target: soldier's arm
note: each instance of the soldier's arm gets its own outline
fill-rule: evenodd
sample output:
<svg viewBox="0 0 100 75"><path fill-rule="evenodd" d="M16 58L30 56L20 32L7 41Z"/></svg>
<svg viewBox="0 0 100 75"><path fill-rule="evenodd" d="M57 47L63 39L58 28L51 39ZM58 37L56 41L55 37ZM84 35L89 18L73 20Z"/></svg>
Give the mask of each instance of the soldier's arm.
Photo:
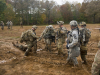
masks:
<svg viewBox="0 0 100 75"><path fill-rule="evenodd" d="M39 37L35 35L35 34L31 32L30 35L35 38L38 39Z"/></svg>
<svg viewBox="0 0 100 75"><path fill-rule="evenodd" d="M72 43L69 44L68 47L71 48L75 46L78 42L78 32L74 31L73 30L72 37L73 35L73 39Z"/></svg>
<svg viewBox="0 0 100 75"><path fill-rule="evenodd" d="M85 40L85 30L83 30L83 43Z"/></svg>
<svg viewBox="0 0 100 75"><path fill-rule="evenodd" d="M47 29L45 29L42 33L40 37L42 38L44 35L45 33L46 35Z"/></svg>
<svg viewBox="0 0 100 75"><path fill-rule="evenodd" d="M60 33L65 34L67 33L67 30L64 26L60 31Z"/></svg>
<svg viewBox="0 0 100 75"><path fill-rule="evenodd" d="M96 53L93 64L92 65L91 71L92 75L100 75L100 50Z"/></svg>

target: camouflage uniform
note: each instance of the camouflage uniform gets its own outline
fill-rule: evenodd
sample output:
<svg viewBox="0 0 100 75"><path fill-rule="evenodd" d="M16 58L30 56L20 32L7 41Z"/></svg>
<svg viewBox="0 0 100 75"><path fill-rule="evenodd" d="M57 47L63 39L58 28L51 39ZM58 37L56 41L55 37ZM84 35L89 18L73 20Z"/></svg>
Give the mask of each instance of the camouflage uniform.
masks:
<svg viewBox="0 0 100 75"><path fill-rule="evenodd" d="M1 28L3 31L4 27L4 24L2 20L1 22L0 26L1 24Z"/></svg>
<svg viewBox="0 0 100 75"><path fill-rule="evenodd" d="M22 21L21 20L20 25L22 29L23 27Z"/></svg>
<svg viewBox="0 0 100 75"><path fill-rule="evenodd" d="M45 40L46 46L45 44L45 49L51 51L51 43L54 42L55 42L55 32L52 25L48 25L50 26L46 26L45 30L42 32L41 37L42 39L42 36Z"/></svg>
<svg viewBox="0 0 100 75"><path fill-rule="evenodd" d="M36 41L38 38L36 35L35 31L37 29L37 26L35 25L32 26L33 29L30 29L25 32L22 33L20 41L22 43L22 42L25 42L27 46L27 50L26 49L25 56L27 56L28 54L31 51L31 48L34 46L34 50L33 53L36 53L36 50L37 50L37 43L34 44L34 41ZM33 29L35 29L34 31ZM20 46L21 48L22 46ZM24 47L24 46L23 46Z"/></svg>
<svg viewBox="0 0 100 75"><path fill-rule="evenodd" d="M81 22L81 24L79 24L83 27L81 29L80 27L80 32L81 36L80 43L81 44L80 49L81 58L83 62L81 63L86 64L87 64L85 55L87 55L87 50L88 50L86 46L89 40L90 39L86 40L87 39L85 34L87 33L84 31L88 30L88 31L90 30L86 28L86 23L85 22ZM89 32L88 32L89 34L91 33Z"/></svg>
<svg viewBox="0 0 100 75"><path fill-rule="evenodd" d="M10 28L10 21L9 21L5 24L7 24L9 30Z"/></svg>
<svg viewBox="0 0 100 75"><path fill-rule="evenodd" d="M63 21L60 21L56 23L59 25L59 28L56 29L56 34L57 32L56 37L56 42L58 51L58 55L63 54L64 54L63 49L63 44L65 43L65 39L67 36L67 29L61 25L65 24L64 23Z"/></svg>
<svg viewBox="0 0 100 75"><path fill-rule="evenodd" d="M92 65L91 71L92 75L100 75L100 50L98 50L95 56L94 61ZM99 40L98 46L100 49L100 42Z"/></svg>
<svg viewBox="0 0 100 75"><path fill-rule="evenodd" d="M27 45L22 45L18 43L15 44L13 41L12 43L15 47L21 49L19 50L26 51L27 49Z"/></svg>
<svg viewBox="0 0 100 75"><path fill-rule="evenodd" d="M72 29L73 30L69 33L71 34L68 34L68 39L66 39L70 41L69 42L66 47L67 47L69 54L68 52L69 55L67 59L67 62L74 65L75 66L79 65L78 64L78 62L76 56L77 58L80 54L80 50L79 39L79 32L77 26L77 21L74 20L70 22L71 28L72 26L76 28Z"/></svg>
<svg viewBox="0 0 100 75"><path fill-rule="evenodd" d="M13 25L12 21L10 21L10 27L12 30L12 25Z"/></svg>

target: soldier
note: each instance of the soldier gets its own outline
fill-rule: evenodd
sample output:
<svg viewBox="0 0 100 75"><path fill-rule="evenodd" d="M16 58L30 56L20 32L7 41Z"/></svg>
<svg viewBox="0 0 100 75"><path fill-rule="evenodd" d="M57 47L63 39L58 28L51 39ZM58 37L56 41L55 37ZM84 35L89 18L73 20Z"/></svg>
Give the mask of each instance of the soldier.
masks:
<svg viewBox="0 0 100 75"><path fill-rule="evenodd" d="M4 24L2 20L0 24L1 26L2 31L4 28Z"/></svg>
<svg viewBox="0 0 100 75"><path fill-rule="evenodd" d="M92 65L91 71L92 75L100 75L100 50L98 50L95 56L94 61ZM100 42L99 40L98 46L100 49Z"/></svg>
<svg viewBox="0 0 100 75"><path fill-rule="evenodd" d="M86 28L86 23L85 22L81 22L80 25L81 26L80 31L80 42L81 46L80 47L80 51L82 62L82 64L87 64L86 58L85 55L87 55L87 47L86 47L90 37L91 37L91 31L90 33L89 29Z"/></svg>
<svg viewBox="0 0 100 75"><path fill-rule="evenodd" d="M37 41L36 43L32 43L38 39L38 37L36 35L35 30L38 28L36 27L38 26L34 25L33 24L32 29L30 29L22 33L20 41L21 43L24 42L26 43L26 46L27 48L26 49L25 56L28 56L29 52L30 52L32 47L34 46L33 54L34 53L36 53L37 47ZM23 48L24 48L25 48L25 46L23 46L19 45L19 46L13 43L13 45L18 47L24 47L20 48L21 49L23 49L23 52L25 50Z"/></svg>
<svg viewBox="0 0 100 75"><path fill-rule="evenodd" d="M22 29L23 27L22 21L21 20L20 25Z"/></svg>
<svg viewBox="0 0 100 75"><path fill-rule="evenodd" d="M10 21L6 21L8 22L6 23L8 27L9 30L10 28Z"/></svg>
<svg viewBox="0 0 100 75"><path fill-rule="evenodd" d="M78 66L78 62L76 56L77 58L80 54L80 50L79 39L79 30L77 25L78 25L77 21L73 20L70 22L71 30L70 34L68 34L68 39L66 40L69 40L69 44L68 42L66 46L67 47L69 54L68 52L69 55L67 59L67 63L72 64L75 66ZM70 36L69 37L69 35L70 35Z"/></svg>
<svg viewBox="0 0 100 75"><path fill-rule="evenodd" d="M10 27L12 30L12 25L13 25L12 21L10 21Z"/></svg>
<svg viewBox="0 0 100 75"><path fill-rule="evenodd" d="M52 25L48 25L50 26L46 26L45 30L43 31L40 37L40 38L39 42L42 38L42 36L45 40L45 44L46 42L45 49L51 51L51 43L54 42L55 42L55 33L54 29Z"/></svg>
<svg viewBox="0 0 100 75"><path fill-rule="evenodd" d="M67 36L67 29L64 27L63 26L64 22L63 21L59 21L59 23L57 20L57 24L60 26L57 28L56 29L56 33L57 31L56 38L56 42L58 51L58 55L62 55L60 54L64 55L63 48L63 44L65 43L65 39Z"/></svg>

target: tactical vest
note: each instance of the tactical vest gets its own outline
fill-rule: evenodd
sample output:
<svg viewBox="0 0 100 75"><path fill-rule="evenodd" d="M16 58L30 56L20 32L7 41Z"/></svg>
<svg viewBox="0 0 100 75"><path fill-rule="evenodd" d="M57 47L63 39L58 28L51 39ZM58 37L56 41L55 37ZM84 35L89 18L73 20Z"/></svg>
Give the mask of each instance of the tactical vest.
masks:
<svg viewBox="0 0 100 75"><path fill-rule="evenodd" d="M48 29L44 35L44 38L47 39L52 39L52 36L55 36L54 30L53 29L51 30Z"/></svg>
<svg viewBox="0 0 100 75"><path fill-rule="evenodd" d="M62 43L65 43L65 38L67 37L67 29L65 34L63 34L59 31L63 30L62 27L60 27L57 32L57 38L56 39L62 38Z"/></svg>

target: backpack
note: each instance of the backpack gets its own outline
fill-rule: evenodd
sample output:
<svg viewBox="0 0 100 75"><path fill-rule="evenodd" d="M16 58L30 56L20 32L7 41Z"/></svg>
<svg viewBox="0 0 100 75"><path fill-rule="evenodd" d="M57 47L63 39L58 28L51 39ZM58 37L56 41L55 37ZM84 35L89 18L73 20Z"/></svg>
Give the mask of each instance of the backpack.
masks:
<svg viewBox="0 0 100 75"><path fill-rule="evenodd" d="M80 40L81 38L81 44L83 42L88 43L89 40L91 36L91 31L89 29L85 28L81 31L80 32L80 36L81 34ZM85 41L83 41L83 32L85 32Z"/></svg>
<svg viewBox="0 0 100 75"><path fill-rule="evenodd" d="M29 33L32 31L28 30L24 32L22 32L20 40L21 44L23 41L30 41L29 34Z"/></svg>

